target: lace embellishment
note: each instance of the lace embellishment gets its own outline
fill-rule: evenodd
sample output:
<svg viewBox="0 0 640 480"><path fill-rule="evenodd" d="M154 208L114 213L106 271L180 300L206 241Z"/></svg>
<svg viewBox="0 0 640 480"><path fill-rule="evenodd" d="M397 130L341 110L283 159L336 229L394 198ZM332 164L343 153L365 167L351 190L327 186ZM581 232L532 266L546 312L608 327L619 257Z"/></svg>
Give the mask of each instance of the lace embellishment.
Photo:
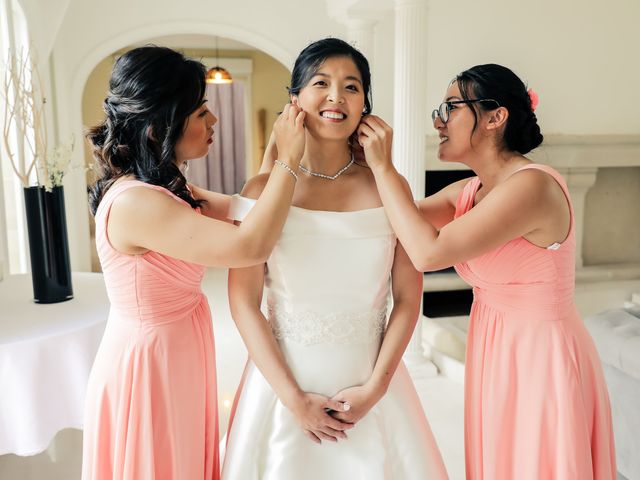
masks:
<svg viewBox="0 0 640 480"><path fill-rule="evenodd" d="M387 307L378 310L350 313L320 314L310 311L292 313L282 307L268 306L268 315L272 330L276 339L284 339L304 345L327 344L335 344L346 345L372 342L379 338L385 330L387 315Z"/></svg>

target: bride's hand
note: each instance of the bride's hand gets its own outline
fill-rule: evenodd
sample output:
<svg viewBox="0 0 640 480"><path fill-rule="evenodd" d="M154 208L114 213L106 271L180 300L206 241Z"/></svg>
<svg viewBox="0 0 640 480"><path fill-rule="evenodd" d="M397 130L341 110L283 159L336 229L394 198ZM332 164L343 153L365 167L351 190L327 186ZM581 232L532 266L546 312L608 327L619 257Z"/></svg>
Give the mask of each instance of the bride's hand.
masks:
<svg viewBox="0 0 640 480"><path fill-rule="evenodd" d="M392 149L393 131L391 127L380 118L374 115L368 115L363 117L357 129L357 137L358 143L362 146L367 164L372 170L391 166L392 162Z"/></svg>
<svg viewBox="0 0 640 480"><path fill-rule="evenodd" d="M326 397L318 394L310 393L303 393L289 408L307 437L318 444L323 440L331 441L335 442L339 439L347 439L346 430L353 428L352 424L338 420L327 413L327 410L343 410L341 402L333 401Z"/></svg>
<svg viewBox="0 0 640 480"><path fill-rule="evenodd" d="M381 393L365 384L361 386L350 387L337 393L331 400L336 401L349 406L348 410L342 409L335 409L336 411L331 413L332 417L341 421L354 424L364 417L370 410L382 397Z"/></svg>

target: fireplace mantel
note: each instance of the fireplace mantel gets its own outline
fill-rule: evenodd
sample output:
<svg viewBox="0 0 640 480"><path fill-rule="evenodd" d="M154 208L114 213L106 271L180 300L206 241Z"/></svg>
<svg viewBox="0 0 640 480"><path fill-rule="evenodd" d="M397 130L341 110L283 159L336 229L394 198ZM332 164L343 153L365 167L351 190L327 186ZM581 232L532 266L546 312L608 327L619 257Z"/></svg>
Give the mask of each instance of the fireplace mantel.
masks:
<svg viewBox="0 0 640 480"><path fill-rule="evenodd" d="M542 145L528 155L534 161L546 164L558 169L568 168L575 169L609 167L629 167L640 166L640 135L547 135ZM458 163L445 163L438 160L436 154L439 139L435 136L427 136L426 170L455 170L468 169L465 165Z"/></svg>
<svg viewBox="0 0 640 480"><path fill-rule="evenodd" d="M640 264L636 262L608 265L594 265L584 266L582 251L586 194L595 183L599 168L640 167L640 135L546 135L543 145L527 156L534 161L549 165L557 169L566 179L574 207L576 235L576 285L597 284L601 282L620 282L640 280ZM424 291L440 291L465 289L469 286L453 272L424 275ZM438 161L436 155L438 138L434 136L427 136L427 149L426 156L427 182L429 170L466 170L466 166L459 163L446 163Z"/></svg>

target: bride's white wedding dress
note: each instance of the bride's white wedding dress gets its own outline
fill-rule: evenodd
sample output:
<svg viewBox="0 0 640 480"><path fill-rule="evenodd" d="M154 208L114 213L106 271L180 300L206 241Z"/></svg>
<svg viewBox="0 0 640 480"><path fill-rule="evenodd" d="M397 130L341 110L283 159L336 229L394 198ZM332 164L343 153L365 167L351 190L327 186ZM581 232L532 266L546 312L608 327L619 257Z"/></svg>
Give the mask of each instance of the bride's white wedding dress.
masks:
<svg viewBox="0 0 640 480"><path fill-rule="evenodd" d="M281 237L268 261L265 280L269 321L286 359L301 389L330 397L348 387L364 384L371 375L380 348L390 306L390 276L396 240L383 208L346 212L314 211L292 206ZM386 394L354 428L347 431L348 439L317 445L307 438L288 409L284 407L255 365L250 360L245 369L230 422L222 474L222 480L422 480L447 478L443 462L413 384L403 363L399 365ZM242 220L255 202L235 195L229 217Z"/></svg>

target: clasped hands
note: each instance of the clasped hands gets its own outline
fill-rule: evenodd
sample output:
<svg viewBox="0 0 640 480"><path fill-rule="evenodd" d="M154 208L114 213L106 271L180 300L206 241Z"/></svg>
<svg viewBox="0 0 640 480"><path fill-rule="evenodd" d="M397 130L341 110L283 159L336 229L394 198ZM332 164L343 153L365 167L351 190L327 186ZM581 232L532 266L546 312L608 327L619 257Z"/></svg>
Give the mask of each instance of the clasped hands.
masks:
<svg viewBox="0 0 640 480"><path fill-rule="evenodd" d="M367 384L344 389L331 398L318 394L301 392L298 397L289 407L295 418L307 437L316 443L320 443L324 440L336 442L340 439L347 439L346 431L354 427L357 422L366 415L383 395L378 391Z"/></svg>

